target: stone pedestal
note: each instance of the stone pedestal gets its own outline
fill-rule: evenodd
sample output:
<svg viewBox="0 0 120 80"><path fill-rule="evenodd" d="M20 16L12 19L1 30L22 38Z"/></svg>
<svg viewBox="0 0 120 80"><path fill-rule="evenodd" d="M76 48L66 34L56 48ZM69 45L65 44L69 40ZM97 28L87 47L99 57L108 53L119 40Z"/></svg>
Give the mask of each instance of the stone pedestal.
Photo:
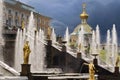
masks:
<svg viewBox="0 0 120 80"><path fill-rule="evenodd" d="M62 52L66 52L66 45L65 47L66 41L62 41Z"/></svg>
<svg viewBox="0 0 120 80"><path fill-rule="evenodd" d="M31 64L21 64L21 69L20 76L28 76L28 78L31 74L31 71L30 70Z"/></svg>
<svg viewBox="0 0 120 80"><path fill-rule="evenodd" d="M62 47L62 52L66 52L66 46L64 44Z"/></svg>
<svg viewBox="0 0 120 80"><path fill-rule="evenodd" d="M93 57L94 55L93 63L95 66L98 65L98 61L97 58L98 54L92 54Z"/></svg>
<svg viewBox="0 0 120 80"><path fill-rule="evenodd" d="M81 52L78 52L77 54L77 58L80 59L82 58L82 56Z"/></svg>
<svg viewBox="0 0 120 80"><path fill-rule="evenodd" d="M119 67L115 67L115 71L114 72L115 74L119 74Z"/></svg>
<svg viewBox="0 0 120 80"><path fill-rule="evenodd" d="M98 65L98 61L96 57L93 61L94 66L95 65Z"/></svg>
<svg viewBox="0 0 120 80"><path fill-rule="evenodd" d="M47 40L47 45L51 46L52 44L52 40Z"/></svg>
<svg viewBox="0 0 120 80"><path fill-rule="evenodd" d="M47 40L46 53L46 58L47 64L47 68L51 68L51 67L53 63L53 56L52 45L52 41L51 40Z"/></svg>

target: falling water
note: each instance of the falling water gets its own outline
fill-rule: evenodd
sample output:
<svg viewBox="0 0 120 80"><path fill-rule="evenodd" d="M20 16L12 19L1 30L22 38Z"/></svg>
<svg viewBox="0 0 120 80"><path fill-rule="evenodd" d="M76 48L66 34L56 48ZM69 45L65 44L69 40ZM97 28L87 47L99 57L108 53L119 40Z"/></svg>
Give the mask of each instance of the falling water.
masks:
<svg viewBox="0 0 120 80"><path fill-rule="evenodd" d="M3 0L0 0L0 40L4 38L2 38L2 33L3 21Z"/></svg>
<svg viewBox="0 0 120 80"><path fill-rule="evenodd" d="M39 55L40 57L36 57L37 60L38 62L37 62L39 66L36 67L41 70L40 71L44 71L44 69L46 67L46 64L45 64L45 56L46 56L46 53L45 53L46 51L45 51L45 47L43 43L44 43L44 39L45 37L44 37L44 31L41 36L43 36L42 38L43 40L42 41L40 41L41 38L40 37L39 34L37 35L38 37L36 37L36 44L38 44L36 45L37 47L36 47L37 50L36 51L37 54L41 54ZM42 41L43 41L43 42ZM37 56L37 55L36 55Z"/></svg>
<svg viewBox="0 0 120 80"><path fill-rule="evenodd" d="M27 28L27 32L33 30L34 28L35 23L34 16L33 12L31 12L29 19L28 25Z"/></svg>
<svg viewBox="0 0 120 80"><path fill-rule="evenodd" d="M96 54L97 53L96 46L96 40L95 31L93 29L92 36L92 44L91 51L92 49L92 54Z"/></svg>
<svg viewBox="0 0 120 80"><path fill-rule="evenodd" d="M56 35L53 27L52 30L51 39L53 44L56 43Z"/></svg>
<svg viewBox="0 0 120 80"><path fill-rule="evenodd" d="M117 34L115 24L113 24L112 35L112 58L113 64L115 67L115 62L117 58L118 54L118 48L117 50L118 45L117 40Z"/></svg>
<svg viewBox="0 0 120 80"><path fill-rule="evenodd" d="M41 29L39 32L35 32L34 29L34 17L32 11L29 19L29 23L26 31L25 29L23 30L18 30L16 39L15 54L15 63L14 68L18 71L20 71L21 67L20 63L21 65L23 62L23 47L26 40L30 42L29 43L31 51L29 59L29 63L31 64L31 71L34 72L40 72L45 70L43 70L45 66L45 47L43 43L45 36L44 38L44 33Z"/></svg>
<svg viewBox="0 0 120 80"><path fill-rule="evenodd" d="M96 45L97 51L99 54L100 48L100 34L99 25L97 25L96 30Z"/></svg>
<svg viewBox="0 0 120 80"><path fill-rule="evenodd" d="M69 44L69 31L68 27L67 27L65 32L64 39L67 43L66 44L67 48Z"/></svg>
<svg viewBox="0 0 120 80"><path fill-rule="evenodd" d="M95 34L96 38L95 36L96 41L95 39L96 43L95 42L96 45L96 54L99 54L100 52L100 34L99 25L97 25L96 28L96 36ZM99 64L100 62L100 56L99 58Z"/></svg>
<svg viewBox="0 0 120 80"><path fill-rule="evenodd" d="M78 36L78 40L77 40L78 42L77 46L78 44L78 51L81 51L81 36L82 36L80 31L79 31Z"/></svg>
<svg viewBox="0 0 120 80"><path fill-rule="evenodd" d="M40 35L37 31L37 33L35 33L34 28L34 16L32 12L31 15L29 19L28 29L27 33L28 31L27 38L28 36L28 40L30 43L31 52L30 57L31 70L34 72L41 71L43 71L44 64L45 52L45 47L43 43L42 43L44 40L44 34L43 30L40 30Z"/></svg>
<svg viewBox="0 0 120 80"><path fill-rule="evenodd" d="M25 28L22 32L22 30L18 29L16 38L15 51L15 62L14 60L15 63L14 68L18 71L22 70L21 69L21 65L19 65L23 63L23 46L24 42L23 35L26 35L22 33L26 32L25 31Z"/></svg>
<svg viewBox="0 0 120 80"><path fill-rule="evenodd" d="M83 26L81 26L81 30L79 31L78 38L78 50L84 52L84 33Z"/></svg>
<svg viewBox="0 0 120 80"><path fill-rule="evenodd" d="M106 63L110 64L111 61L112 63L111 58L111 50L110 52L111 48L110 50L111 46L111 39L110 34L110 30L107 30L107 36L106 49Z"/></svg>
<svg viewBox="0 0 120 80"><path fill-rule="evenodd" d="M0 54L0 60L3 61L3 51L2 47L4 44L4 40L2 35L3 23L3 18L4 14L3 13L3 9L4 5L3 0L0 0L0 52L1 56Z"/></svg>
<svg viewBox="0 0 120 80"><path fill-rule="evenodd" d="M42 43L44 43L45 42L45 38L43 30L40 29L39 32L39 36Z"/></svg>

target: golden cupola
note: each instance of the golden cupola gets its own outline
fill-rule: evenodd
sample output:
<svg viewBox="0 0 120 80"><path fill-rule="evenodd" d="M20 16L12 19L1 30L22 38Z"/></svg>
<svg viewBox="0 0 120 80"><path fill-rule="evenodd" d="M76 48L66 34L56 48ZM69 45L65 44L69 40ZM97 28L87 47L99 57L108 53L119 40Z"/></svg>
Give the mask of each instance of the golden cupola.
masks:
<svg viewBox="0 0 120 80"><path fill-rule="evenodd" d="M83 3L83 11L80 15L80 18L83 19L87 19L88 18L88 14L86 12L86 5L87 4Z"/></svg>
<svg viewBox="0 0 120 80"><path fill-rule="evenodd" d="M80 13L81 23L80 24L76 26L72 34L70 35L75 35L79 34L79 32L81 29L82 26L85 33L86 34L91 34L92 32L92 27L87 23L88 15L86 12L86 4L84 2L82 6L83 8L83 10L81 14Z"/></svg>

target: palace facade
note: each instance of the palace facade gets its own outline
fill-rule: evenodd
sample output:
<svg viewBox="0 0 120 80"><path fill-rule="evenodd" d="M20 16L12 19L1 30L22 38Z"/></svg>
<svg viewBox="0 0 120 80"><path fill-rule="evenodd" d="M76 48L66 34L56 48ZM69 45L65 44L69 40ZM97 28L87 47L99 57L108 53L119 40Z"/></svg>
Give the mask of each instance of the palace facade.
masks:
<svg viewBox="0 0 120 80"><path fill-rule="evenodd" d="M18 1L14 0L3 0L4 2L3 15L4 13L3 20L3 30L2 30L5 43L6 44L2 47L3 52L2 52L4 55L3 54L4 62L10 66L13 66L14 64L15 47L16 35L16 33L18 28L22 29L24 27L22 26L27 27L29 21L29 17L32 11L34 15L35 24L33 25L36 25L32 27L35 27L38 31L41 28L44 32L46 37L50 36L51 32L51 27L49 25L51 18L40 14L39 12L35 11L35 8L29 5L27 5Z"/></svg>
<svg viewBox="0 0 120 80"><path fill-rule="evenodd" d="M50 29L49 23L51 19L51 18L40 14L40 13L35 10L35 8L29 5L27 5L18 1L14 0L4 0L4 6L5 4L4 9L4 18L3 16L4 20L4 25L5 31L6 29L10 31L10 30L14 31L12 30L17 30L17 28L22 28L23 24L26 28L27 27L29 19L30 13L32 12L34 13L35 27L38 29L42 28L40 29L44 30L46 37L49 33Z"/></svg>

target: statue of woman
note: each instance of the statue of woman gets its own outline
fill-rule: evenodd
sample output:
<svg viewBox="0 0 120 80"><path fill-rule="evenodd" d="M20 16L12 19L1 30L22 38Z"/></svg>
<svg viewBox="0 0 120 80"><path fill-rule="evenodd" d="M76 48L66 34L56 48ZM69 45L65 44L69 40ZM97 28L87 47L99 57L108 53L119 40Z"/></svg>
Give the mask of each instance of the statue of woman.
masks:
<svg viewBox="0 0 120 80"><path fill-rule="evenodd" d="M93 63L91 63L87 66L89 66L89 76L90 74L89 80L95 80L95 76L94 78L95 72L95 68Z"/></svg>
<svg viewBox="0 0 120 80"><path fill-rule="evenodd" d="M21 25L22 25L21 28L24 29L25 27L24 19L23 18Z"/></svg>
<svg viewBox="0 0 120 80"><path fill-rule="evenodd" d="M85 63L83 64L88 65L89 69L89 80L95 80L95 76L94 78L95 72L95 68L93 63L91 62L89 63Z"/></svg>
<svg viewBox="0 0 120 80"><path fill-rule="evenodd" d="M28 64L29 60L29 55L31 51L29 45L29 41L26 41L24 45L23 51L24 53L24 64Z"/></svg>

